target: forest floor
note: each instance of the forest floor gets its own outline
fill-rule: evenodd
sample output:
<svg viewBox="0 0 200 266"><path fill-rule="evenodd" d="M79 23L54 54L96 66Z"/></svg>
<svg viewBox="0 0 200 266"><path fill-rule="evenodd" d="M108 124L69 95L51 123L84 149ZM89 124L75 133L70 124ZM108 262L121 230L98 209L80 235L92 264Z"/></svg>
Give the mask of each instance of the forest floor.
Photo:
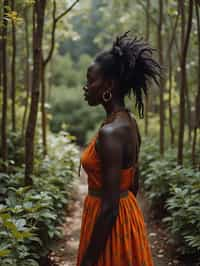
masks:
<svg viewBox="0 0 200 266"><path fill-rule="evenodd" d="M76 182L77 192L74 196L69 205L66 221L63 226L64 238L57 243L57 247L55 252L50 255L52 261L54 266L76 266L76 259L79 241L80 233L81 222L84 198L87 193L87 180L86 175L82 169L80 180ZM149 207L148 201L140 191L137 197L138 202L141 209L142 209L148 233L148 237L150 241L153 258L155 266L188 266L181 262L171 254L173 249L169 243L170 240L166 231L160 221L155 221L152 217L151 211Z"/></svg>

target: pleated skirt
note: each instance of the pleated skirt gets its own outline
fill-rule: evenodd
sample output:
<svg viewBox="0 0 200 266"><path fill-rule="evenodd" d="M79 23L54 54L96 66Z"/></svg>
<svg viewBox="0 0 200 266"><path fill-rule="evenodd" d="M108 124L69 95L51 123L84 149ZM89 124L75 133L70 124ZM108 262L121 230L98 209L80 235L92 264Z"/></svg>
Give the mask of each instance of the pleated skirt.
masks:
<svg viewBox="0 0 200 266"><path fill-rule="evenodd" d="M120 198L119 209L119 214L113 227L110 235L107 240L105 248L103 252L99 258L98 263L94 266L154 266L146 228L144 221L143 215L140 208L134 195L129 191L127 197ZM77 261L76 265L80 266L81 261L91 236L96 219L100 211L101 205L101 198L89 195L87 195L84 200L82 216L80 238L77 256Z"/></svg>

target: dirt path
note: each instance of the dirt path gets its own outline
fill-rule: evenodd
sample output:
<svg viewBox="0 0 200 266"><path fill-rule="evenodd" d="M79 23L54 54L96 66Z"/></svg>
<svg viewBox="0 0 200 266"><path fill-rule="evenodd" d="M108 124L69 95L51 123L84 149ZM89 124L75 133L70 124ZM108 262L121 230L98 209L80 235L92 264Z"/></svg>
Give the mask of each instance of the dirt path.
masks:
<svg viewBox="0 0 200 266"><path fill-rule="evenodd" d="M83 202L84 198L87 193L87 187L86 176L83 170L79 181L75 184L77 191L74 196L71 202L70 206L70 215L66 218L66 222L63 227L64 235L64 239L58 243L57 247L57 251L51 255L52 260L54 261L56 266L76 266L76 257L79 241L80 233L81 221L83 206ZM162 229L160 224L157 223L151 219L151 214L149 209L148 202L143 195L139 194L137 198L140 206L143 212L150 242L155 266L185 266L176 259L171 260L169 245L167 244L168 238L166 232Z"/></svg>

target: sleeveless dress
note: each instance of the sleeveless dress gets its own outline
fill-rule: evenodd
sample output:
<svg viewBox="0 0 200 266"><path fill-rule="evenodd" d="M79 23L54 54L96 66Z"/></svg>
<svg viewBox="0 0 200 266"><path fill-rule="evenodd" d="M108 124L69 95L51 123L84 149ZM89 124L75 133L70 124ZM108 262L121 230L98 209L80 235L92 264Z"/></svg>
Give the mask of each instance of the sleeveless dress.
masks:
<svg viewBox="0 0 200 266"><path fill-rule="evenodd" d="M97 264L94 266L154 266L153 262L145 225L142 213L139 207L136 199L133 193L129 189L128 196L120 198L119 205L119 214L116 219L116 221L108 238L104 250L99 257ZM84 199L81 227L79 246L78 249L76 266L80 266L81 264L82 258L85 252L91 236L96 219L100 211L101 205L101 198L93 195L86 195ZM80 160L82 165L88 176L88 189L102 189L102 183L100 161L98 154L95 149L95 142L98 134L96 134L82 153ZM121 169L121 174L120 191L127 190L131 187L132 179L135 172L135 168L131 167L126 169Z"/></svg>

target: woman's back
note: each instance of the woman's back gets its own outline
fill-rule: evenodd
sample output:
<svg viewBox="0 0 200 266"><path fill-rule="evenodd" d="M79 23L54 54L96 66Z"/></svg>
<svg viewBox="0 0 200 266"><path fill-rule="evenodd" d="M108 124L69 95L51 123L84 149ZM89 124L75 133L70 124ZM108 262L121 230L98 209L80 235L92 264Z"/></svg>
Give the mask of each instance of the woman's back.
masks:
<svg viewBox="0 0 200 266"><path fill-rule="evenodd" d="M104 127L109 127L113 130L114 130L118 131L121 136L120 141L121 141L121 145L123 145L123 162L122 169L126 169L137 164L139 155L139 151L141 142L141 139L139 131L136 120L135 119L128 109L127 108L128 112L124 112L124 111L118 113L114 119L108 124L104 125ZM95 148L98 152L99 147L98 146L98 138L96 142Z"/></svg>

